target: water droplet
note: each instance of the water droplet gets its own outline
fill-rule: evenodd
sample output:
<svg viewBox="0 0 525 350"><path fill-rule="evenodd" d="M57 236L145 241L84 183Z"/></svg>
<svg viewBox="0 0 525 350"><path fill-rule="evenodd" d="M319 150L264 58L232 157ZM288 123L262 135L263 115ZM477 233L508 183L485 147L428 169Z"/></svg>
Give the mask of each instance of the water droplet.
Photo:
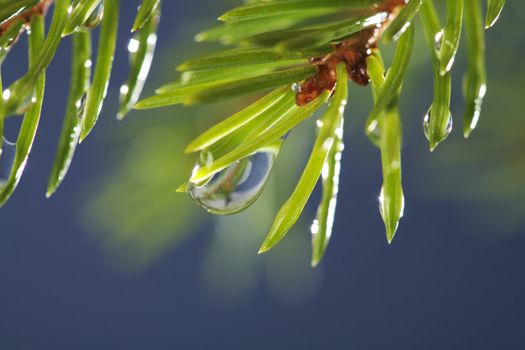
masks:
<svg viewBox="0 0 525 350"><path fill-rule="evenodd" d="M300 84L296 83L293 83L291 87L292 89L292 91L296 92L294 93L299 93L301 91L301 87Z"/></svg>
<svg viewBox="0 0 525 350"><path fill-rule="evenodd" d="M423 120L423 125L424 133L428 141L437 143L441 142L448 137L451 132L453 128L453 118L449 111L449 113L447 125L444 131L441 135L438 136L439 139L433 140L433 137L432 132L430 127L432 115L431 116L432 110L432 106L431 106L428 111Z"/></svg>
<svg viewBox="0 0 525 350"><path fill-rule="evenodd" d="M317 235L319 233L320 225L319 220L315 219L314 220L311 226L310 230L312 234L313 235Z"/></svg>
<svg viewBox="0 0 525 350"><path fill-rule="evenodd" d="M36 101L35 93L34 92L30 94L18 105L16 109L15 114L20 115L25 114L29 109Z"/></svg>
<svg viewBox="0 0 525 350"><path fill-rule="evenodd" d="M279 149L265 149L232 164L227 168L217 173L208 181L204 185L190 184L188 191L191 197L202 207L208 211L215 214L224 215L233 214L244 210L254 203L262 192L268 180L273 164Z"/></svg>
<svg viewBox="0 0 525 350"><path fill-rule="evenodd" d="M2 94L2 98L4 101L8 101L9 100L11 96L11 92L10 89L5 89L7 90L4 90Z"/></svg>
<svg viewBox="0 0 525 350"><path fill-rule="evenodd" d="M84 64L84 68L88 69L92 67L93 63L91 59L87 59Z"/></svg>
<svg viewBox="0 0 525 350"><path fill-rule="evenodd" d="M391 199L390 197L385 195L384 187L381 187L381 189L379 197L379 207L380 213L382 217L385 217L385 211L389 209ZM403 218L405 209L405 199L404 194L402 194L401 199L401 201L399 211L399 218Z"/></svg>
<svg viewBox="0 0 525 350"><path fill-rule="evenodd" d="M81 30L88 31L92 30L98 26L101 22L103 18L104 8L102 1L94 10L85 22L81 25L79 29Z"/></svg>
<svg viewBox="0 0 525 350"><path fill-rule="evenodd" d="M5 184L8 180L10 176L11 172L13 166L16 153L16 144L8 141L4 136L2 146L0 150L0 185Z"/></svg>
<svg viewBox="0 0 525 350"><path fill-rule="evenodd" d="M398 203L393 202L394 198L392 198L385 193L384 187L382 187L379 198L379 210L385 224L385 227L387 231L387 238L389 243L391 243L399 226L399 221L404 215L405 203L405 199L403 193L399 199L401 201Z"/></svg>
<svg viewBox="0 0 525 350"><path fill-rule="evenodd" d="M14 43L17 41L24 26L21 22L16 22L11 24L7 30L2 34L2 42L0 46L0 63L2 62L11 49Z"/></svg>
<svg viewBox="0 0 525 350"><path fill-rule="evenodd" d="M371 142L376 145L378 146L380 145L381 137L382 132L378 121L374 119L369 125L367 129L367 135Z"/></svg>
<svg viewBox="0 0 525 350"><path fill-rule="evenodd" d="M435 49L436 51L440 51L442 46L444 31L442 28L436 35L435 34L434 41Z"/></svg>
<svg viewBox="0 0 525 350"><path fill-rule="evenodd" d="M430 140L430 122L431 108L430 108L425 115L423 121L423 128L425 136L428 139L426 140Z"/></svg>
<svg viewBox="0 0 525 350"><path fill-rule="evenodd" d="M128 46L128 52L132 54L136 53L139 50L140 46L140 41L136 38L134 37L129 41Z"/></svg>
<svg viewBox="0 0 525 350"><path fill-rule="evenodd" d="M485 97L486 91L486 85L484 84L482 85L481 85L478 91L477 96L474 100L474 109L473 113L472 118L468 126L468 129L465 134L467 138L471 131L475 129L476 128L479 121L480 116L484 97Z"/></svg>
<svg viewBox="0 0 525 350"><path fill-rule="evenodd" d="M120 99L122 100L129 92L129 86L126 84L125 84L121 86L120 91Z"/></svg>
<svg viewBox="0 0 525 350"><path fill-rule="evenodd" d="M77 110L77 115L79 118L83 115L87 98L87 93L84 93L81 98L76 101L75 106Z"/></svg>

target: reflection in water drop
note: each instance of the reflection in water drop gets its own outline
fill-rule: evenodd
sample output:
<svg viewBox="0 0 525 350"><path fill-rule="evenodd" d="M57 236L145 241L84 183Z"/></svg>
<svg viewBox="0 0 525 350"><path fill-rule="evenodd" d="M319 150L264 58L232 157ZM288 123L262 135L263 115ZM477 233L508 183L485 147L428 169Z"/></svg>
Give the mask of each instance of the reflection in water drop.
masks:
<svg viewBox="0 0 525 350"><path fill-rule="evenodd" d="M8 101L9 100L11 96L11 92L10 89L7 89L2 92L2 98L4 101Z"/></svg>
<svg viewBox="0 0 525 350"><path fill-rule="evenodd" d="M86 92L76 101L75 106L77 110L77 115L79 118L83 115L87 98L87 94Z"/></svg>
<svg viewBox="0 0 525 350"><path fill-rule="evenodd" d="M423 125L424 133L428 141L433 142L439 143L441 142L449 136L453 128L453 120L452 116L449 112L447 125L443 133L440 135L438 140L432 140L433 137L431 127L430 127L432 116L432 106L431 106L428 111L424 118L423 123Z"/></svg>
<svg viewBox="0 0 525 350"><path fill-rule="evenodd" d="M15 112L15 114L20 115L25 114L29 109L36 102L36 98L34 90L33 92L26 97L18 106Z"/></svg>
<svg viewBox="0 0 525 350"><path fill-rule="evenodd" d="M134 37L129 40L128 45L128 52L131 54L133 54L137 53L140 47L140 42L137 36ZM133 56L130 57L133 58ZM133 59L130 60L133 61Z"/></svg>
<svg viewBox="0 0 525 350"><path fill-rule="evenodd" d="M435 35L434 40L435 49L436 51L440 51L442 47L443 36L444 34L444 30L442 29Z"/></svg>
<svg viewBox="0 0 525 350"><path fill-rule="evenodd" d="M473 108L471 119L465 134L467 137L470 133L470 132L476 128L480 117L483 101L486 94L487 89L486 84L480 84L479 88L473 101L472 110Z"/></svg>
<svg viewBox="0 0 525 350"><path fill-rule="evenodd" d="M379 197L379 208L381 216L384 217L386 212L391 204L392 198L389 196L385 194L384 187L381 187L381 189ZM401 199L399 211L399 218L403 218L405 209L405 198L403 193L401 193Z"/></svg>
<svg viewBox="0 0 525 350"><path fill-rule="evenodd" d="M16 144L8 141L4 136L3 140L2 145L0 152L0 185L5 184L8 180L10 176L11 172L13 166L16 153Z"/></svg>
<svg viewBox="0 0 525 350"><path fill-rule="evenodd" d="M233 214L244 210L254 203L262 192L268 180L278 150L272 149L265 149L232 164L227 168L217 173L207 182L203 185L190 184L188 191L190 195L197 203L208 211L215 214L222 215Z"/></svg>
<svg viewBox="0 0 525 350"><path fill-rule="evenodd" d="M392 234L395 234L398 228L400 219L403 218L405 209L405 198L401 188L401 196L398 203L395 202L395 199L389 196L382 186L379 198L379 207L380 213L387 226L387 216L398 215L398 219L393 230ZM389 240L389 243L391 243L392 236Z"/></svg>
<svg viewBox="0 0 525 350"><path fill-rule="evenodd" d="M382 131L381 130L378 120L373 120L370 124L367 129L367 135L371 142L377 146L381 145L380 144Z"/></svg>
<svg viewBox="0 0 525 350"><path fill-rule="evenodd" d="M101 22L103 18L104 9L102 1L94 10L88 18L80 27L80 29L85 31L89 31L97 27Z"/></svg>
<svg viewBox="0 0 525 350"><path fill-rule="evenodd" d="M24 25L23 21L19 20L15 20L14 22L10 24L6 30L2 34L2 39L0 45L0 64L9 52L13 45L19 37Z"/></svg>

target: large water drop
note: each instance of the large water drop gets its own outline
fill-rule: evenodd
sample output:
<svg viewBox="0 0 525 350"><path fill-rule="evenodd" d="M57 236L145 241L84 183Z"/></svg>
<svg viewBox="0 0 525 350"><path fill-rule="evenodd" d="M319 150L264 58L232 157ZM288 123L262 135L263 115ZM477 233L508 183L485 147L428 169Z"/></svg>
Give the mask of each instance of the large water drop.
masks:
<svg viewBox="0 0 525 350"><path fill-rule="evenodd" d="M3 138L2 146L0 150L0 185L5 184L9 179L14 162L16 153L16 144L9 141Z"/></svg>
<svg viewBox="0 0 525 350"><path fill-rule="evenodd" d="M228 167L212 176L205 184L190 184L188 190L189 194L198 204L209 212L220 215L225 215L234 214L244 210L254 203L262 192L267 182L274 162L278 152L276 149L265 149L232 164Z"/></svg>

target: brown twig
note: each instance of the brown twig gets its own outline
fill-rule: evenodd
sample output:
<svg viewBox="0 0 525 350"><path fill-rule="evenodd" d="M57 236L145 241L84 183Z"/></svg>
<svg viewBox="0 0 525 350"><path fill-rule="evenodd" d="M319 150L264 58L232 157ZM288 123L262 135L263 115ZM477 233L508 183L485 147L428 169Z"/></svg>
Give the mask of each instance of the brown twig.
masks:
<svg viewBox="0 0 525 350"><path fill-rule="evenodd" d="M350 79L359 85L364 86L369 83L369 79L366 61L376 47L386 26L393 18L397 10L406 5L405 0L385 0L382 4L375 8L374 12L379 13L384 12L386 15L384 21L377 27L365 29L347 39L334 47L334 51L326 56L311 59L310 63L316 66L317 70L316 74L303 82L296 95L296 102L298 106L303 106L309 103L319 96L325 91L333 91L336 84L336 67L341 62L345 63L348 73Z"/></svg>
<svg viewBox="0 0 525 350"><path fill-rule="evenodd" d="M0 38L10 27L10 26L19 21L22 21L26 23L30 22L32 17L37 16L44 16L47 12L48 8L50 7L54 0L42 0L31 8L16 15L1 23L0 26Z"/></svg>

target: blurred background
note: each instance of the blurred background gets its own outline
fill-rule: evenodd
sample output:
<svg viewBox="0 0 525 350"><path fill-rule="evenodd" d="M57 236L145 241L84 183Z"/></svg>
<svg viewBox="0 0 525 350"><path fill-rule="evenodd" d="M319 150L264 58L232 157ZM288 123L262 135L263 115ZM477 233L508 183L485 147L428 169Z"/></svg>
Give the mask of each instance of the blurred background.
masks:
<svg viewBox="0 0 525 350"><path fill-rule="evenodd" d="M0 212L0 349L279 349L444 349L523 349L525 345L525 280L525 137L525 67L525 2L510 0L497 26L487 33L488 93L479 128L468 141L463 140L459 129L431 155L420 125L432 98L431 66L421 31L401 105L404 122L404 183L407 207L395 242L388 247L378 209L381 176L379 152L361 132L371 103L368 89L352 87L346 118L346 148L343 158L340 196L333 237L322 266L310 269L310 223L315 214L315 205L308 208L297 226L278 248L263 256L255 254L278 209L292 191L313 143L313 124L305 123L291 135L277 162L270 184L261 199L245 213L229 217L211 217L185 196L174 192L189 174L195 160L182 154L183 147L197 134L241 106L242 100L192 108L170 108L132 113L124 122L116 122L118 88L127 75L127 42L138 1L123 2L120 39L110 93L100 121L92 137L81 146L68 177L53 199L43 199L60 129L69 81L69 41L62 46L49 70L47 94L41 126L25 177L11 201ZM156 60L145 94L176 77L175 66L185 59L218 48L214 45L193 43L193 34L214 24L215 17L238 2L232 0L170 1L165 1ZM24 73L25 48L20 44L5 64L6 81L12 81ZM461 78L465 63L463 51L454 73L453 114L460 126L462 114Z"/></svg>

